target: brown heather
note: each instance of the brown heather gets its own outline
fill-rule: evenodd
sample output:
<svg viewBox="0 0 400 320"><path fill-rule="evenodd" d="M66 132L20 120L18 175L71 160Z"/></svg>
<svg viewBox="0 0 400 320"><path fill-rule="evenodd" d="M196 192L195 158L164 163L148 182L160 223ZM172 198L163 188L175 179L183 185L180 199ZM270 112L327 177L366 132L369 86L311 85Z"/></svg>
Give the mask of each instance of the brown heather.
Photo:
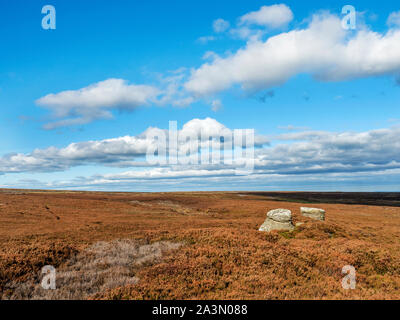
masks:
<svg viewBox="0 0 400 320"><path fill-rule="evenodd" d="M315 221L302 217L298 212L303 203L278 201L258 195L216 192L204 193L160 193L156 194L61 192L3 190L0 194L0 294L3 298L24 299L278 299L400 299L400 207L333 204L317 204L327 211L325 222ZM294 231L266 234L257 231L269 210L282 207L292 210L295 222L306 222ZM57 266L57 290L49 292L39 288L41 268L45 265ZM342 269L344 265L353 265L357 271L357 286L355 290L344 290L341 285Z"/></svg>

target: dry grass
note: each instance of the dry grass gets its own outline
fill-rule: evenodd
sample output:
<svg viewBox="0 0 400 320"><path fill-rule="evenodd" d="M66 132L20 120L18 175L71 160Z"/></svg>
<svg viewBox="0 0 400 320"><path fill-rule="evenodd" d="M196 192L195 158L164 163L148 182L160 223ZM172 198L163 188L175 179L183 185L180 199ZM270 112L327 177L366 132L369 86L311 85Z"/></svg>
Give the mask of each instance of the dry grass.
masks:
<svg viewBox="0 0 400 320"><path fill-rule="evenodd" d="M117 240L109 242L99 242L91 246L82 252L69 259L62 267L57 270L56 277L56 290L44 290L37 279L41 278L39 274L34 278L22 283L14 281L5 285L5 292L12 293L8 296L3 296L3 299L15 299L19 300L26 299L40 300L44 299L61 300L69 299L76 300L86 299L88 297L107 290L138 283L139 279L135 275L140 267L147 266L159 262L166 252L180 247L180 243L162 242L157 242L152 244L140 245L138 241L128 240Z"/></svg>
<svg viewBox="0 0 400 320"><path fill-rule="evenodd" d="M237 193L161 193L157 194L30 192L0 192L0 252L0 291L7 296L17 295L15 287L32 279L37 279L43 265L54 265L69 283L75 283L74 276L66 273L77 270L80 261L106 261L109 267L120 260L117 279L112 278L110 272L98 275L102 282L96 285L98 290L75 296L96 299L400 299L400 207L332 204L317 204L327 211L325 223L300 216L299 209L302 203L277 201L254 195L241 196ZM293 232L265 234L257 231L265 219L267 211L281 206L294 212L294 223L305 222ZM138 265L137 245L149 245L164 242L186 244L161 260ZM342 267L346 265L353 265L357 271L357 290L345 290L341 287ZM108 270L93 262L92 274ZM67 297L79 288L79 283L58 297ZM95 260L97 245L104 254L101 259ZM193 213L209 213L205 214L182 214L181 208ZM129 239L130 246L114 239ZM121 259L118 252L129 259ZM88 278L89 283L97 276Z"/></svg>

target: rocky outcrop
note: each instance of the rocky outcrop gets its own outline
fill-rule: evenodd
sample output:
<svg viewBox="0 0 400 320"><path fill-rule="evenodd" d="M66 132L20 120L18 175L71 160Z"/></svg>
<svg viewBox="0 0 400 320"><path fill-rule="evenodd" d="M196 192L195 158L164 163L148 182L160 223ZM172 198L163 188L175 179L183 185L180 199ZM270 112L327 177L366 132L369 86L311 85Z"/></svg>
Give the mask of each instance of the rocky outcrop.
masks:
<svg viewBox="0 0 400 320"><path fill-rule="evenodd" d="M294 225L292 224L292 220L291 211L286 209L274 209L276 210L272 210L267 213L267 217L265 221L261 226L258 231L269 232L274 230L285 231L291 231L294 229Z"/></svg>
<svg viewBox="0 0 400 320"><path fill-rule="evenodd" d="M317 208L315 208L301 207L301 213L303 216L311 218L317 220L324 221L325 219L325 210Z"/></svg>

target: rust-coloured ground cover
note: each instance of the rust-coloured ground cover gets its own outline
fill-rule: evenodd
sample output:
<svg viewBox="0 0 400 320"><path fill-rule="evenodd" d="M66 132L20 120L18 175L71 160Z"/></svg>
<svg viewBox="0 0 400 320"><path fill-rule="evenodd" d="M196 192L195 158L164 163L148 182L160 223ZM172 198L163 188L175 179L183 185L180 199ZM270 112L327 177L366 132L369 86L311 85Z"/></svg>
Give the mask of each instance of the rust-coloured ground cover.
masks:
<svg viewBox="0 0 400 320"><path fill-rule="evenodd" d="M120 193L56 192L17 190L0 190L0 292L6 296L6 284L12 281L24 282L35 277L44 265L52 265L60 269L66 261L95 242L122 239L133 239L145 244L160 241L180 242L185 245L165 256L161 262L144 266L135 275L140 279L137 284L108 290L91 297L99 299L400 299L400 207L339 204L315 204L327 211L325 222L314 221L300 216L299 209L304 203L277 201L261 195L236 192L138 193ZM291 233L260 233L258 229L265 219L267 211L276 208L292 209L294 222L306 222ZM355 290L344 290L341 285L342 269L344 265L353 265L357 271L357 285Z"/></svg>

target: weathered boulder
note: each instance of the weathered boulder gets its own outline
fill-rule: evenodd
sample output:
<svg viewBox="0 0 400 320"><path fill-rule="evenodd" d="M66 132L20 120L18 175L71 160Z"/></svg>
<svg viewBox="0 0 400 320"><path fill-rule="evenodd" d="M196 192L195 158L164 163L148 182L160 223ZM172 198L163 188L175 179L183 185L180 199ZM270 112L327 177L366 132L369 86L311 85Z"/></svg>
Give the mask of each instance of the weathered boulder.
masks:
<svg viewBox="0 0 400 320"><path fill-rule="evenodd" d="M288 222L292 220L291 213L291 211L286 209L274 209L276 210L272 210L267 213L267 217L277 222Z"/></svg>
<svg viewBox="0 0 400 320"><path fill-rule="evenodd" d="M303 216L311 218L317 220L324 221L325 219L325 210L317 208L315 208L301 207L300 209Z"/></svg>
<svg viewBox="0 0 400 320"><path fill-rule="evenodd" d="M267 217L265 221L261 226L259 229L259 231L269 232L275 230L286 231L290 231L294 229L294 225L292 223L291 211L290 210L282 209L277 209L270 211L267 213Z"/></svg>

